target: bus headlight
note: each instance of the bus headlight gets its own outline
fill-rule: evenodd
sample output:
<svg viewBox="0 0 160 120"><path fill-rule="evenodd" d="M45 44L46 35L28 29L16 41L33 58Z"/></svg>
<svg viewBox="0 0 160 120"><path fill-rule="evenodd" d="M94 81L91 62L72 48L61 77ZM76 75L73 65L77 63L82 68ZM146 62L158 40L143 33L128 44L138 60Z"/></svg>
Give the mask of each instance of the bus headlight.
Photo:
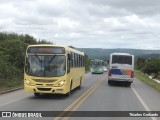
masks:
<svg viewBox="0 0 160 120"><path fill-rule="evenodd" d="M27 80L26 83L27 85L32 86L34 85L31 81Z"/></svg>
<svg viewBox="0 0 160 120"><path fill-rule="evenodd" d="M27 85L30 85L31 83L28 79L26 82Z"/></svg>
<svg viewBox="0 0 160 120"><path fill-rule="evenodd" d="M58 84L57 84L54 86L60 87L64 85L65 84L65 80L60 81Z"/></svg>
<svg viewBox="0 0 160 120"><path fill-rule="evenodd" d="M59 83L61 87L62 86L64 85L64 81L62 81Z"/></svg>

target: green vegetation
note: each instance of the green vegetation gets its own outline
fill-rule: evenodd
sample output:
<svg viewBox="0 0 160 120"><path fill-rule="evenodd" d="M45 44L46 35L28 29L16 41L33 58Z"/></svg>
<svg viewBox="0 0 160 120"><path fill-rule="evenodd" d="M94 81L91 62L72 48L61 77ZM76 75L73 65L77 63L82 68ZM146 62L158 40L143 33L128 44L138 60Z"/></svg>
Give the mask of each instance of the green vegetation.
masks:
<svg viewBox="0 0 160 120"><path fill-rule="evenodd" d="M156 78L160 79L160 58L156 58L144 59L139 57L136 62L136 68L141 71L149 75L152 75L154 77L152 78Z"/></svg>
<svg viewBox="0 0 160 120"><path fill-rule="evenodd" d="M149 79L148 75L145 74L139 71L135 71L135 76L149 85L158 90L160 90L160 84L159 84L153 80Z"/></svg>
<svg viewBox="0 0 160 120"><path fill-rule="evenodd" d="M88 55L85 54L85 68L86 72L90 71L90 57L89 59Z"/></svg>
<svg viewBox="0 0 160 120"><path fill-rule="evenodd" d="M114 52L118 52L127 53L125 52L132 54L136 56L136 58L139 57L145 58L146 59L155 57L154 58L160 57L160 50L150 50L134 49L124 49L126 48L122 49L110 49L94 48L78 48L79 50L85 52L85 54L86 54L92 59L101 59L106 61L109 60L110 54Z"/></svg>
<svg viewBox="0 0 160 120"><path fill-rule="evenodd" d="M153 76L152 77L160 80L160 58L152 58L148 59L140 58L141 57L137 58L136 65L136 69L140 70L135 72L135 76L149 85L157 89L158 90L160 90L160 84L159 84L155 81L149 78L149 75Z"/></svg>
<svg viewBox="0 0 160 120"><path fill-rule="evenodd" d="M43 44L45 43L50 44L50 42L48 42L45 40L41 40L37 41L36 39L31 36L27 34L23 34L19 35L15 33L12 33L0 32L0 91L13 88L18 87L23 85L23 71L24 61L25 51L28 45L33 44Z"/></svg>
<svg viewBox="0 0 160 120"><path fill-rule="evenodd" d="M143 72L149 74L155 73L157 76L160 71L160 58L153 58L148 60L145 62L145 65L143 69Z"/></svg>
<svg viewBox="0 0 160 120"><path fill-rule="evenodd" d="M145 59L140 57L139 56L136 62L136 69L141 70L142 70L142 69L145 65Z"/></svg>
<svg viewBox="0 0 160 120"><path fill-rule="evenodd" d="M23 83L23 79L19 77L15 78L9 79L0 79L0 91L3 91L12 89L20 87L22 87Z"/></svg>

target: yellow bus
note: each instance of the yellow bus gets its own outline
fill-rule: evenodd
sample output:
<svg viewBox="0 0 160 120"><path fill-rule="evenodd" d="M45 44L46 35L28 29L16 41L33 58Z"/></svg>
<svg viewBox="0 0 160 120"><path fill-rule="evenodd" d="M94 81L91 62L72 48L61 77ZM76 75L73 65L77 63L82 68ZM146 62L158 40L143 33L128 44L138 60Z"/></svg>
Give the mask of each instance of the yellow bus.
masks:
<svg viewBox="0 0 160 120"><path fill-rule="evenodd" d="M62 94L70 95L71 91L72 90L76 88L81 88L81 85L84 80L85 69L84 64L84 52L81 52L73 48L67 46L57 45L29 45L26 50L24 74L24 88L25 92L33 92L35 96L39 96L41 93Z"/></svg>

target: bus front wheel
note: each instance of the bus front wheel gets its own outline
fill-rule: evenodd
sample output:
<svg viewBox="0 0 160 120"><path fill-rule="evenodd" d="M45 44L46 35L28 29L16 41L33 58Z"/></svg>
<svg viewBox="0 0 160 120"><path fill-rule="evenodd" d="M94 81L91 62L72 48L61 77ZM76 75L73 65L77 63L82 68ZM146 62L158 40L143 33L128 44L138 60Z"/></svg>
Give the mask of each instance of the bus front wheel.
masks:
<svg viewBox="0 0 160 120"><path fill-rule="evenodd" d="M34 93L34 96L38 97L39 95L40 97L40 93Z"/></svg>
<svg viewBox="0 0 160 120"><path fill-rule="evenodd" d="M66 95L68 96L72 95L71 94L72 82L71 82L70 86L70 90L69 91Z"/></svg>
<svg viewBox="0 0 160 120"><path fill-rule="evenodd" d="M81 84L82 78L80 81L80 85L78 87L79 91L81 88Z"/></svg>

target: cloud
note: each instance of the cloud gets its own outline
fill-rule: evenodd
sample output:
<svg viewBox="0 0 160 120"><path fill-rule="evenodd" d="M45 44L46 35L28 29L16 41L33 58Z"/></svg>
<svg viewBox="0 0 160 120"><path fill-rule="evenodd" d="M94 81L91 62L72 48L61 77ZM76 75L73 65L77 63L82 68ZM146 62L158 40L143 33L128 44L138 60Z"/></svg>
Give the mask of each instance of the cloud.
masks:
<svg viewBox="0 0 160 120"><path fill-rule="evenodd" d="M160 37L159 33L160 29L160 5L159 7L160 1L158 0L141 0L137 1L129 0L11 0L0 0L0 31L4 31L22 33L27 33L39 39L45 39L53 42L59 44L64 44L71 45L77 47L82 47L89 48L87 47L102 48L137 48L142 49L146 48L153 49L160 49L160 45L158 44Z"/></svg>
<svg viewBox="0 0 160 120"><path fill-rule="evenodd" d="M132 0L117 0L119 1L115 0L81 0L81 2L85 2L96 5L106 6L106 5L120 10L124 9L122 10L128 11L134 14L143 15L150 15L148 16L152 15L159 14L160 6L159 8L160 1L158 0L140 0L136 1Z"/></svg>

